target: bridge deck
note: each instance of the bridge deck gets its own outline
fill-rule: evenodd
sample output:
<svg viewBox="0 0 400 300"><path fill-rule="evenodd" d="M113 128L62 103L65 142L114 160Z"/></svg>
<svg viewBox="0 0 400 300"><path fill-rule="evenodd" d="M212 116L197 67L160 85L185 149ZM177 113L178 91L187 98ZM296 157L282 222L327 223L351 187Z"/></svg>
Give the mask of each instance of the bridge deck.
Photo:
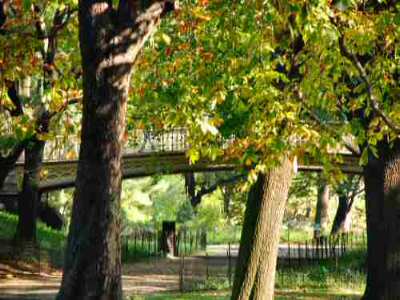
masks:
<svg viewBox="0 0 400 300"><path fill-rule="evenodd" d="M162 153L127 154L123 158L123 179L143 177L158 174L173 174L189 172L231 171L240 168L237 164L222 161L216 162L203 160L195 164L190 164L189 159L185 156L185 152L166 152ZM39 188L42 192L46 192L70 187L74 186L78 162L76 159L69 161L48 161L43 164L42 173L42 179L40 183ZM345 173L361 174L362 169L349 161L339 166ZM322 171L322 166L315 164L299 164L298 171L318 172ZM17 173L22 177L23 168L23 164L17 164Z"/></svg>
<svg viewBox="0 0 400 300"><path fill-rule="evenodd" d="M185 129L180 128L164 132L149 132L136 130L129 142L128 153L123 156L123 179L147 176L158 174L173 174L189 172L220 171L227 171L241 168L231 161L211 161L203 160L195 164L190 164L188 159L185 154L189 148L187 140L187 133ZM77 139L70 139L66 142L64 138L61 142L57 140L46 144L45 155L45 160L42 168L41 181L39 185L39 189L44 192L66 188L74 186L78 163L77 157L79 150L79 144ZM339 165L343 172L360 174L363 170L358 165L358 159L348 154L343 154L343 164ZM303 163L299 162L298 171L306 171L317 172L322 171L322 167L317 163ZM17 164L16 168L18 180L21 180L23 173L23 162L21 159ZM64 147L60 148L61 143Z"/></svg>

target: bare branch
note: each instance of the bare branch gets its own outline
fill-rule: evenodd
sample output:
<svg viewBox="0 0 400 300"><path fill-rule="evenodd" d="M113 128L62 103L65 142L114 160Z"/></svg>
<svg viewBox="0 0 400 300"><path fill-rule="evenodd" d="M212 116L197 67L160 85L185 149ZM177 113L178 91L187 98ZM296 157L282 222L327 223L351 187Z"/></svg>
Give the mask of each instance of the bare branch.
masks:
<svg viewBox="0 0 400 300"><path fill-rule="evenodd" d="M219 188L217 187L219 187L235 183L246 178L246 175L240 174L241 175L236 175L229 178L220 180L218 181L214 184L208 187L202 187L191 200L192 206L195 207L200 203L203 196L213 192Z"/></svg>

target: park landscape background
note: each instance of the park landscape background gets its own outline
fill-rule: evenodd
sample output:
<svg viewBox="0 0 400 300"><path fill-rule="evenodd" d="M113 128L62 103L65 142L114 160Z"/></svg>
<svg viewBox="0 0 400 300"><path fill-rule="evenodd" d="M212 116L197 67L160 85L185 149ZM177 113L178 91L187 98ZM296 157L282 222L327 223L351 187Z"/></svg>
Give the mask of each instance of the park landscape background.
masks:
<svg viewBox="0 0 400 300"><path fill-rule="evenodd" d="M399 5L394 1L355 0L347 1L240 1L206 0L177 2L172 0L121 1L4 1L0 2L0 151L0 175L2 211L2 284L7 297L20 297L28 292L22 281L31 276L42 283L49 272L50 293L37 298L53 297L59 289L56 299L121 299L137 292L158 293L157 289L134 290L149 276L154 284L177 292L154 297L257 299L316 297L327 298L343 296L367 299L397 299L399 295L398 225L399 157L399 54ZM156 269L159 274L149 273L149 269Z"/></svg>

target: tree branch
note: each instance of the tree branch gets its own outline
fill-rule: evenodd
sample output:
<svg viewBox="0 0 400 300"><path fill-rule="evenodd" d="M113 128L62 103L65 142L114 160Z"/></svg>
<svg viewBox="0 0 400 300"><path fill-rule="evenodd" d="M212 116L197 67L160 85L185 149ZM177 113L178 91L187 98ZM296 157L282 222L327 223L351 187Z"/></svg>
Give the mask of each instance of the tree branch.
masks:
<svg viewBox="0 0 400 300"><path fill-rule="evenodd" d="M13 117L19 116L23 114L23 107L22 100L18 93L15 81L12 81L6 80L7 94L14 106L13 108L7 108L6 106L6 109L10 114Z"/></svg>
<svg viewBox="0 0 400 300"><path fill-rule="evenodd" d="M7 19L6 10L6 2L2 0L0 0L0 34L4 33L2 28L4 24L5 24Z"/></svg>
<svg viewBox="0 0 400 300"><path fill-rule="evenodd" d="M164 16L170 12L179 9L178 1L172 0L145 1L135 0L120 0L118 7L118 18L120 23L130 25L136 24L145 21L151 21L159 18Z"/></svg>
<svg viewBox="0 0 400 300"><path fill-rule="evenodd" d="M232 177L225 179L220 180L218 181L214 184L208 187L204 187L204 186L199 190L193 198L192 196L191 203L194 208L195 207L200 204L202 197L217 190L218 187L227 185L235 183L246 178L246 175L239 174L241 175L236 175Z"/></svg>
<svg viewBox="0 0 400 300"><path fill-rule="evenodd" d="M333 135L340 139L343 144L344 147L354 155L357 156L361 155L360 149L357 148L353 145L347 142L342 135L338 133L337 129L322 121L316 113L309 107L308 106L302 94L297 90L296 92L297 96L303 105L303 106L307 111L310 115L312 119L318 123L322 128L328 131Z"/></svg>
<svg viewBox="0 0 400 300"><path fill-rule="evenodd" d="M77 98L73 98L66 100L59 110L55 111L49 113L49 119L53 118L54 116L63 112L71 105L77 104L77 103L81 102L82 98L83 97L75 97Z"/></svg>
<svg viewBox="0 0 400 300"><path fill-rule="evenodd" d="M339 28L339 25L336 19L330 16L330 20L337 30L339 34L339 38L338 41L339 47L341 54L349 60L357 70L362 80L367 88L367 92L370 103L372 108L377 115L382 118L382 119L390 129L397 133L400 133L400 126L395 123L381 108L379 104L378 98L376 96L373 91L373 86L367 73L364 67L361 63L356 55L348 50L345 44L343 35Z"/></svg>

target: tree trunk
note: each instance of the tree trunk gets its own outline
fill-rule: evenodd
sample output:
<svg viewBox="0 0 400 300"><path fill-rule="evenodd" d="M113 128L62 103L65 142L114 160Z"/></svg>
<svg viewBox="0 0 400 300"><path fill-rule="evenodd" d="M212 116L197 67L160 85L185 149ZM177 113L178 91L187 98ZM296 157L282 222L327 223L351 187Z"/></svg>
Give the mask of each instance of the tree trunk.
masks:
<svg viewBox="0 0 400 300"><path fill-rule="evenodd" d="M224 209L224 213L226 217L228 222L231 223L232 219L232 215L231 210L233 193L234 191L232 186L227 186L223 187L223 193Z"/></svg>
<svg viewBox="0 0 400 300"><path fill-rule="evenodd" d="M391 148L388 143L382 142L378 145L378 150L379 158L375 158L372 153L370 153L368 162L364 169L364 175L366 195L367 228L368 242L367 265L368 268L366 289L363 298L368 300L377 299L396 299L400 298L400 265L399 261L400 253L400 232L398 229L400 226L400 178L399 174L400 170L400 142L398 139Z"/></svg>
<svg viewBox="0 0 400 300"><path fill-rule="evenodd" d="M18 143L10 153L8 156L4 157L0 157L0 190L1 190L8 175L15 167L15 165L18 159L21 155L24 149L26 143L27 142L23 141Z"/></svg>
<svg viewBox="0 0 400 300"><path fill-rule="evenodd" d="M236 300L258 299L262 300L273 299L276 267L281 225L287 200L288 192L292 177L293 169L292 164L289 159L284 159L281 165L264 175L260 174L258 179L249 192L241 238L239 255L237 263L236 270L231 299Z"/></svg>
<svg viewBox="0 0 400 300"><path fill-rule="evenodd" d="M340 233L345 233L349 232L351 223L351 211L350 202L348 196L349 195L339 194L338 197L338 206L332 226L331 233L331 235L336 235Z"/></svg>
<svg viewBox="0 0 400 300"><path fill-rule="evenodd" d="M28 143L25 149L25 155L24 172L22 190L19 196L18 203L18 222L16 234L16 241L22 246L26 243L36 243L36 225L37 213L40 197L38 188L40 180L40 172L43 159L43 154L45 142L34 138Z"/></svg>
<svg viewBox="0 0 400 300"><path fill-rule="evenodd" d="M51 228L57 230L61 230L63 226L64 222L62 215L59 212L56 208L52 207L46 202L42 200L39 206L39 217L41 221Z"/></svg>
<svg viewBox="0 0 400 300"><path fill-rule="evenodd" d="M196 185L195 176L193 172L189 172L184 174L185 183L186 195L187 195L189 199L193 209L197 209L196 208L199 203L197 203L193 200L195 200L196 190L195 192Z"/></svg>
<svg viewBox="0 0 400 300"><path fill-rule="evenodd" d="M172 256L176 256L178 255L178 251L176 243L176 223L173 221L163 221L162 224L161 248L161 249L164 254L166 254Z"/></svg>
<svg viewBox="0 0 400 300"><path fill-rule="evenodd" d="M120 200L121 186L121 160L125 129L125 117L130 77L134 61L146 40L154 31L161 15L165 12L167 1L134 1L120 0L118 11L112 9L112 1L100 1L82 0L79 4L79 17L80 41L83 70L83 112L81 144L73 207L66 252L61 288L57 297L58 300L108 299L118 300L122 299L121 273L121 242L120 238L121 224Z"/></svg>
<svg viewBox="0 0 400 300"><path fill-rule="evenodd" d="M315 220L314 231L314 239L318 239L327 232L327 228L329 221L329 186L325 180L320 180L318 188L317 200Z"/></svg>

